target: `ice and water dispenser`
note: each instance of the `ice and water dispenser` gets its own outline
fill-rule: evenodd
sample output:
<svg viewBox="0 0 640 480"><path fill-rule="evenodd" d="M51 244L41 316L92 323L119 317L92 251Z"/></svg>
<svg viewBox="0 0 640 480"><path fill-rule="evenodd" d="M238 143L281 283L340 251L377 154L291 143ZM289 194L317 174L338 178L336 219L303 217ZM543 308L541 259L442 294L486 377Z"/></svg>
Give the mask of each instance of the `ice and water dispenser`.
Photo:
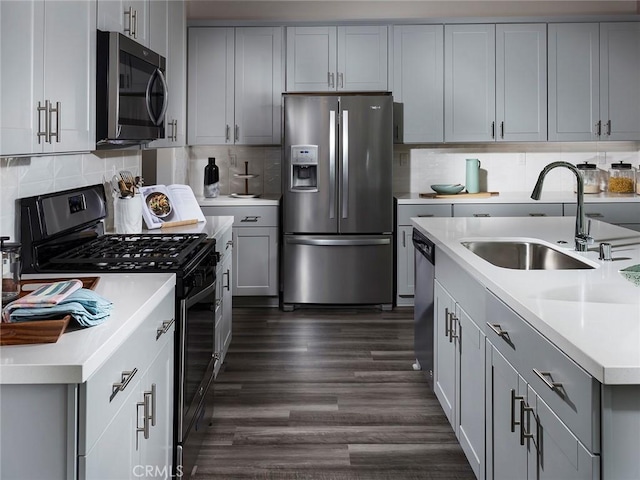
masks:
<svg viewBox="0 0 640 480"><path fill-rule="evenodd" d="M291 145L291 168L290 191L295 192L318 192L318 145Z"/></svg>

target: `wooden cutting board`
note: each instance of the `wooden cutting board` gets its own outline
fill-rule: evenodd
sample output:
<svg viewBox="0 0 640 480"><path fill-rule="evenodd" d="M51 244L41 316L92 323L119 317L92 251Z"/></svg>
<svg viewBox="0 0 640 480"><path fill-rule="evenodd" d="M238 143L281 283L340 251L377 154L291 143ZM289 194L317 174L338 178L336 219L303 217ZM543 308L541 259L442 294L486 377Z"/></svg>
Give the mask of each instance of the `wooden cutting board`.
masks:
<svg viewBox="0 0 640 480"><path fill-rule="evenodd" d="M434 192L430 193L419 193L420 198L436 198L441 199L464 198L488 198L499 195L499 192L490 192L468 193L465 192L456 194L438 194Z"/></svg>
<svg viewBox="0 0 640 480"><path fill-rule="evenodd" d="M48 320L42 320L13 323L4 323L0 322L0 346L33 344L50 343L55 343L64 332L71 318L68 314L62 318L56 318ZM70 278L51 278L47 279L35 279L21 280L21 285L19 297L23 297L32 291L38 288L42 285L59 281L68 280ZM83 277L78 279L83 282L83 288L95 289L100 277Z"/></svg>

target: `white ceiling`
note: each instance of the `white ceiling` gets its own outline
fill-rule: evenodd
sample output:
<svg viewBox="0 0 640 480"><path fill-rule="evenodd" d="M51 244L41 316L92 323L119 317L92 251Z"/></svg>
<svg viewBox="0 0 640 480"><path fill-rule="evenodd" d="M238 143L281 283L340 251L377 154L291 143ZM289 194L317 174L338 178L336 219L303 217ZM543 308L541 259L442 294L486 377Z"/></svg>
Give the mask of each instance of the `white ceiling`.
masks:
<svg viewBox="0 0 640 480"><path fill-rule="evenodd" d="M634 15L640 12L640 0L500 0L307 0L187 0L187 20L243 21L304 22L340 21L387 19L418 19L460 17L504 17L527 16L586 15Z"/></svg>

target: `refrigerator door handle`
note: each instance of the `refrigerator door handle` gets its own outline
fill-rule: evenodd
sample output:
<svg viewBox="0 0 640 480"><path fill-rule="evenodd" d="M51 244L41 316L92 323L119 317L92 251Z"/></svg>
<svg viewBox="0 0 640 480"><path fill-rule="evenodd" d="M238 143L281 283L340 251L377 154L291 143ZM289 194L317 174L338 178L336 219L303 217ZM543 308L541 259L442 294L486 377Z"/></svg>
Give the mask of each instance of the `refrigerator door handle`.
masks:
<svg viewBox="0 0 640 480"><path fill-rule="evenodd" d="M314 246L367 246L388 245L391 243L391 239L387 238L363 239L334 239L292 238L285 238L285 243L292 244Z"/></svg>
<svg viewBox="0 0 640 480"><path fill-rule="evenodd" d="M344 219L348 218L349 183L349 137L348 133L349 131L349 113L347 110L343 110L342 115L342 218Z"/></svg>
<svg viewBox="0 0 640 480"><path fill-rule="evenodd" d="M335 218L336 212L335 198L336 196L336 121L336 112L332 109L329 113L329 178L329 218Z"/></svg>

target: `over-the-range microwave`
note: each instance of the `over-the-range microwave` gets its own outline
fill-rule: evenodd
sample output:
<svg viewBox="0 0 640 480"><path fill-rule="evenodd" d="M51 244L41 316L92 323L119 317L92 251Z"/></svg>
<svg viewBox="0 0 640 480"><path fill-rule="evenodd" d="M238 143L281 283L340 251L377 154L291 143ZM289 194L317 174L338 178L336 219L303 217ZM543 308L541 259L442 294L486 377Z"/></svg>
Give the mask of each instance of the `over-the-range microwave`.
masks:
<svg viewBox="0 0 640 480"><path fill-rule="evenodd" d="M168 100L168 90L165 78L166 59L153 51L117 32L106 32L98 30L97 35L96 118L96 147L103 148L142 144L165 137L164 123Z"/></svg>

